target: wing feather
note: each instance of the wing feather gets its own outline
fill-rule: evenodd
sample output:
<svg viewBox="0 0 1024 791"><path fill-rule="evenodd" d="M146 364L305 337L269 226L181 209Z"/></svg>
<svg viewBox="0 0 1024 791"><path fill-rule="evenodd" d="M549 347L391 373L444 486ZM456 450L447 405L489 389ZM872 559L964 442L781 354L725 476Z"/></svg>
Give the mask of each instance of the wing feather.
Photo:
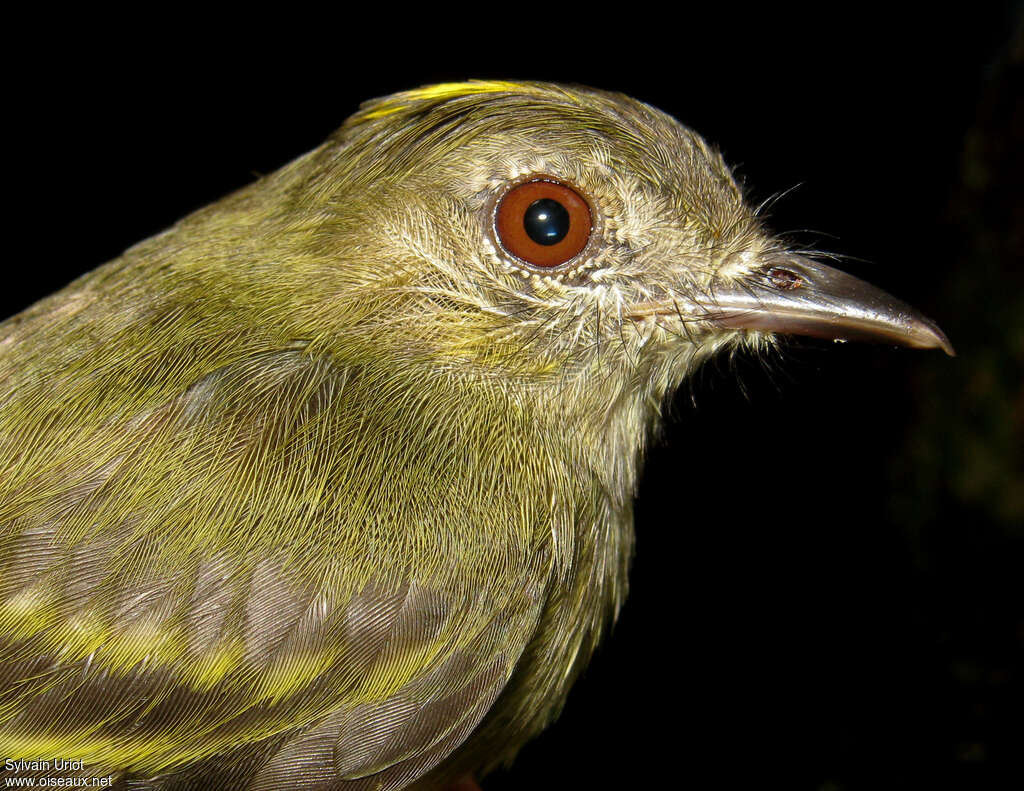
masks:
<svg viewBox="0 0 1024 791"><path fill-rule="evenodd" d="M450 425L448 437L418 437L447 449L439 460L394 436L395 406L378 377L309 358L295 349L247 357L204 374L180 392L167 394L145 412L106 415L100 421L71 410L63 419L51 401L6 399L4 409L18 409L21 423L1 422L0 444L23 450L10 456L0 494L0 754L32 761L61 756L83 760L85 774L119 776L121 788L207 788L212 776L220 788L397 789L437 764L470 734L504 686L534 628L541 608L538 592L548 571L510 524L481 524L487 492L459 490L461 475L452 460L466 458L460 427ZM401 410L437 409L404 396ZM25 437L12 436L10 426L24 425ZM420 420L413 431L435 430Z"/></svg>

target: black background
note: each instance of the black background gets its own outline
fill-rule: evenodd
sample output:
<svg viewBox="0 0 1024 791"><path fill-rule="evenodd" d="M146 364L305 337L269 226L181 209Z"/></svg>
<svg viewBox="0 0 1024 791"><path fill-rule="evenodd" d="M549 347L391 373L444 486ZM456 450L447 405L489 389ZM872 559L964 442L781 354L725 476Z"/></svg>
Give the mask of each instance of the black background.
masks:
<svg viewBox="0 0 1024 791"><path fill-rule="evenodd" d="M397 35L387 14L373 21L296 19L255 32L225 31L199 41L152 21L125 35L77 35L72 23L59 37L38 29L10 77L6 129L9 206L2 315L9 315L181 217L315 146L365 99L426 83L477 77L551 79L624 91L669 112L719 146L758 202L782 191L769 222L799 240L850 257L844 267L915 304L943 325L960 355L795 340L769 367L749 356L708 366L672 405L666 429L648 462L637 505L638 546L630 599L612 635L573 692L561 720L522 753L513 770L490 777L484 788L647 787L846 789L877 788L1002 788L1024 784L1024 582L1024 435L1021 158L1022 48L1019 6L996 3L944 18L863 9L852 15L751 17L737 9L707 18L681 7L672 18L624 8L579 20L556 20L540 8L512 8L479 27L454 14L443 37L428 28ZM195 32L204 20L176 20Z"/></svg>

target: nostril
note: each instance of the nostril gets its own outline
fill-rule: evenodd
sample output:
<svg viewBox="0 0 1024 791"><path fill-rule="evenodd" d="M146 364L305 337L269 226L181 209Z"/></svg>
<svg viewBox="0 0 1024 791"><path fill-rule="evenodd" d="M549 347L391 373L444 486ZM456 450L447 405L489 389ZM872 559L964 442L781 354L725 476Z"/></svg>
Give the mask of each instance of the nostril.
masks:
<svg viewBox="0 0 1024 791"><path fill-rule="evenodd" d="M790 270L779 267L772 267L766 273L772 285L781 290L793 290L802 287L804 282L801 276Z"/></svg>

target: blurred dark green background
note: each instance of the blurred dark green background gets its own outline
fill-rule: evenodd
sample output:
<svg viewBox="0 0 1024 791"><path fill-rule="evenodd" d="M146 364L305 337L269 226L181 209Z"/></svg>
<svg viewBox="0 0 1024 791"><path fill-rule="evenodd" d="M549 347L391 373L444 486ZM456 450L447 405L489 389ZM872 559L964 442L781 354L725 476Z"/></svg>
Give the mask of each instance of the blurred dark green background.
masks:
<svg viewBox="0 0 1024 791"><path fill-rule="evenodd" d="M520 77L579 82L630 93L669 112L719 146L758 202L781 192L769 222L796 241L845 255L844 267L920 307L944 327L959 355L794 340L768 362L742 355L708 366L676 400L639 492L632 597L607 643L572 695L561 720L484 789L620 788L971 789L1024 787L1024 64L1021 4L995 3L924 15L889 7L813 16L739 10L705 16L683 6L664 18L646 9L587 10L565 23L531 6L444 20L443 26L397 35L390 14L361 26L293 17L262 31L212 35L200 43L153 27L105 40L42 28L9 73L7 183L16 197L8 229L3 315L7 316L193 210L315 146L365 99L428 82L476 77Z"/></svg>

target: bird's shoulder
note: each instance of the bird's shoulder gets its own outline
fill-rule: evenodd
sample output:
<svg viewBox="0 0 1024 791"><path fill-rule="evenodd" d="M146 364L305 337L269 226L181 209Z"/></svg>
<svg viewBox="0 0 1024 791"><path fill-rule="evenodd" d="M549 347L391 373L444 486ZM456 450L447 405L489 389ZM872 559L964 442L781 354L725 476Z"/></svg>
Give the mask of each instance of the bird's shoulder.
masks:
<svg viewBox="0 0 1024 791"><path fill-rule="evenodd" d="M438 407L360 365L343 365L290 348L245 355L153 396L140 410L95 412L62 407L55 396L9 397L0 426L4 446L0 523L0 687L9 702L0 729L0 753L29 757L57 752L84 758L87 765L151 776L186 763L205 778L219 764L226 788L243 777L269 789L289 778L357 778L372 775L391 788L442 760L474 727L504 686L539 617L548 568L519 525L485 502L490 493L464 473L474 454L484 453L460 427L426 419L423 411Z"/></svg>

